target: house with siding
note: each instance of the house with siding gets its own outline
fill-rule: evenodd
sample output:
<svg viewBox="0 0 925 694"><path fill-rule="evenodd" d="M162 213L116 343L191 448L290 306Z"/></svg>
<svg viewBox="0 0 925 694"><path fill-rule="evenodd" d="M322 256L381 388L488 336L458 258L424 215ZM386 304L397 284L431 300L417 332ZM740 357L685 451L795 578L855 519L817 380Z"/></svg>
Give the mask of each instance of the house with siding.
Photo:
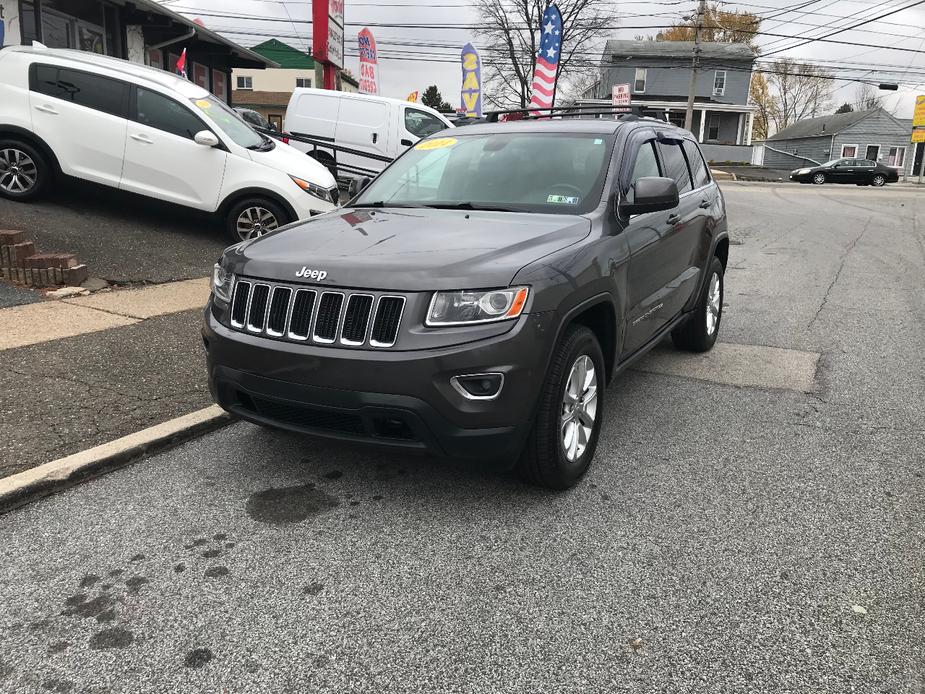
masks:
<svg viewBox="0 0 925 694"><path fill-rule="evenodd" d="M701 44L700 65L696 80L692 130L710 161L749 161L751 156L751 140L754 106L747 104L755 53L745 44L705 42ZM600 80L582 95L578 105L602 105L611 103L613 90L616 85L629 85L631 105L642 107L683 128L685 119L695 45L691 41L609 40L606 44L601 67Z"/></svg>
<svg viewBox="0 0 925 694"><path fill-rule="evenodd" d="M783 129L760 144L763 149L763 165L770 168L791 169L817 165L837 158L855 158L872 160L899 169L902 174L911 175L914 160L913 147L910 142L912 127L911 120L898 119L882 108L838 114L802 120Z"/></svg>

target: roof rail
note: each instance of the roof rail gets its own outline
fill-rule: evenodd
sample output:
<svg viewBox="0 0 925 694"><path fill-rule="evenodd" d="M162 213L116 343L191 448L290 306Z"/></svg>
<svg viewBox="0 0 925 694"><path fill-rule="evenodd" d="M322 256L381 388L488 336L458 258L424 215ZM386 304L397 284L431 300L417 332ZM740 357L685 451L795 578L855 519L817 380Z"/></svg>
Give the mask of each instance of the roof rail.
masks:
<svg viewBox="0 0 925 694"><path fill-rule="evenodd" d="M499 122L499 116L515 114L519 116L516 120L590 116L607 115L619 115L621 120L636 120L644 118L649 118L664 122L664 112L652 109L648 109L640 105L620 106L592 105L572 105L568 106L545 108L530 107L501 110L496 110L485 112L486 122L493 123Z"/></svg>

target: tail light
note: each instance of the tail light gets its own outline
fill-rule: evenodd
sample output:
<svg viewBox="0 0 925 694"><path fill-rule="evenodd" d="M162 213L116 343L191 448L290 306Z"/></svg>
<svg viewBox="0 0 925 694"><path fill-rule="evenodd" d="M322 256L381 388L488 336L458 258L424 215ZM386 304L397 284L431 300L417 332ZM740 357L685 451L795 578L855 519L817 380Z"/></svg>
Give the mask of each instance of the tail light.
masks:
<svg viewBox="0 0 925 694"><path fill-rule="evenodd" d="M289 138L285 136L283 136L282 138L281 136L281 141L285 144L289 144Z"/></svg>

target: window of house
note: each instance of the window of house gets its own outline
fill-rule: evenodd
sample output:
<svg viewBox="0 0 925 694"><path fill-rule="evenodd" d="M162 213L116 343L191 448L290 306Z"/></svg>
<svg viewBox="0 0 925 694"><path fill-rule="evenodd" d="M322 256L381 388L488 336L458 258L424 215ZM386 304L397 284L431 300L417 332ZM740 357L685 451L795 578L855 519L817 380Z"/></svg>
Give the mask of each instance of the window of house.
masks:
<svg viewBox="0 0 925 694"><path fill-rule="evenodd" d="M710 113L708 119L707 126L707 140L719 140L720 120L720 113Z"/></svg>
<svg viewBox="0 0 925 694"><path fill-rule="evenodd" d="M312 80L310 78L302 77L296 77L296 88L311 88L312 84Z"/></svg>
<svg viewBox="0 0 925 694"><path fill-rule="evenodd" d="M857 155L858 145L854 144L852 145L843 145L841 149L841 158L855 158Z"/></svg>
<svg viewBox="0 0 925 694"><path fill-rule="evenodd" d="M713 96L721 96L725 94L726 78L727 72L724 70L716 70L714 76Z"/></svg>
<svg viewBox="0 0 925 694"><path fill-rule="evenodd" d="M707 166L700 150L692 141L684 140L682 145L692 176L694 188L698 188L709 184L710 178Z"/></svg>
<svg viewBox="0 0 925 694"><path fill-rule="evenodd" d="M252 77L250 76L236 76L236 83L237 89L249 90L253 90Z"/></svg>
<svg viewBox="0 0 925 694"><path fill-rule="evenodd" d="M634 93L644 93L646 88L647 70L646 68L636 68L633 89Z"/></svg>
<svg viewBox="0 0 925 694"><path fill-rule="evenodd" d="M128 85L117 80L69 69L43 65L35 65L32 72L30 83L31 90L85 107L125 118Z"/></svg>
<svg viewBox="0 0 925 694"><path fill-rule="evenodd" d="M691 176L689 171L687 162L684 156L680 145L660 142L657 144L664 170L664 176L675 180L680 194L687 192L692 190Z"/></svg>
<svg viewBox="0 0 925 694"><path fill-rule="evenodd" d="M865 158L875 161L878 161L880 157L880 145L867 145L865 154Z"/></svg>
<svg viewBox="0 0 925 694"><path fill-rule="evenodd" d="M897 168L902 168L904 165L904 159L906 151L906 147L890 147L887 164L892 167Z"/></svg>
<svg viewBox="0 0 925 694"><path fill-rule="evenodd" d="M183 137L193 139L196 133L207 129L204 123L189 110L174 100L155 92L138 87L136 91L136 109L135 120L144 125Z"/></svg>

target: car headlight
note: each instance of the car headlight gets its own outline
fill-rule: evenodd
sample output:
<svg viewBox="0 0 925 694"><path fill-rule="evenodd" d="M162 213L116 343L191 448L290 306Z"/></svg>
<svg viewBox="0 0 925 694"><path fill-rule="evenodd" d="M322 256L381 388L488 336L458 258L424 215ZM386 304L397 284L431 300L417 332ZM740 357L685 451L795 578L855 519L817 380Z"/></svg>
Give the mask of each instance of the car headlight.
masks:
<svg viewBox="0 0 925 694"><path fill-rule="evenodd" d="M219 263L215 263L213 270L211 289L215 298L225 303L230 303L234 284L234 274L223 269Z"/></svg>
<svg viewBox="0 0 925 694"><path fill-rule="evenodd" d="M801 175L810 173L811 169L807 168L803 168L796 171L796 175Z"/></svg>
<svg viewBox="0 0 925 694"><path fill-rule="evenodd" d="M527 287L514 287L505 289L487 290L471 290L447 292L436 292L431 301L425 324L430 327L473 324L513 319L521 315L525 306L529 291Z"/></svg>
<svg viewBox="0 0 925 694"><path fill-rule="evenodd" d="M327 202L335 202L333 192L316 184L309 182L294 176L290 175L290 177L301 189L318 198ZM335 186L334 191L337 190Z"/></svg>

